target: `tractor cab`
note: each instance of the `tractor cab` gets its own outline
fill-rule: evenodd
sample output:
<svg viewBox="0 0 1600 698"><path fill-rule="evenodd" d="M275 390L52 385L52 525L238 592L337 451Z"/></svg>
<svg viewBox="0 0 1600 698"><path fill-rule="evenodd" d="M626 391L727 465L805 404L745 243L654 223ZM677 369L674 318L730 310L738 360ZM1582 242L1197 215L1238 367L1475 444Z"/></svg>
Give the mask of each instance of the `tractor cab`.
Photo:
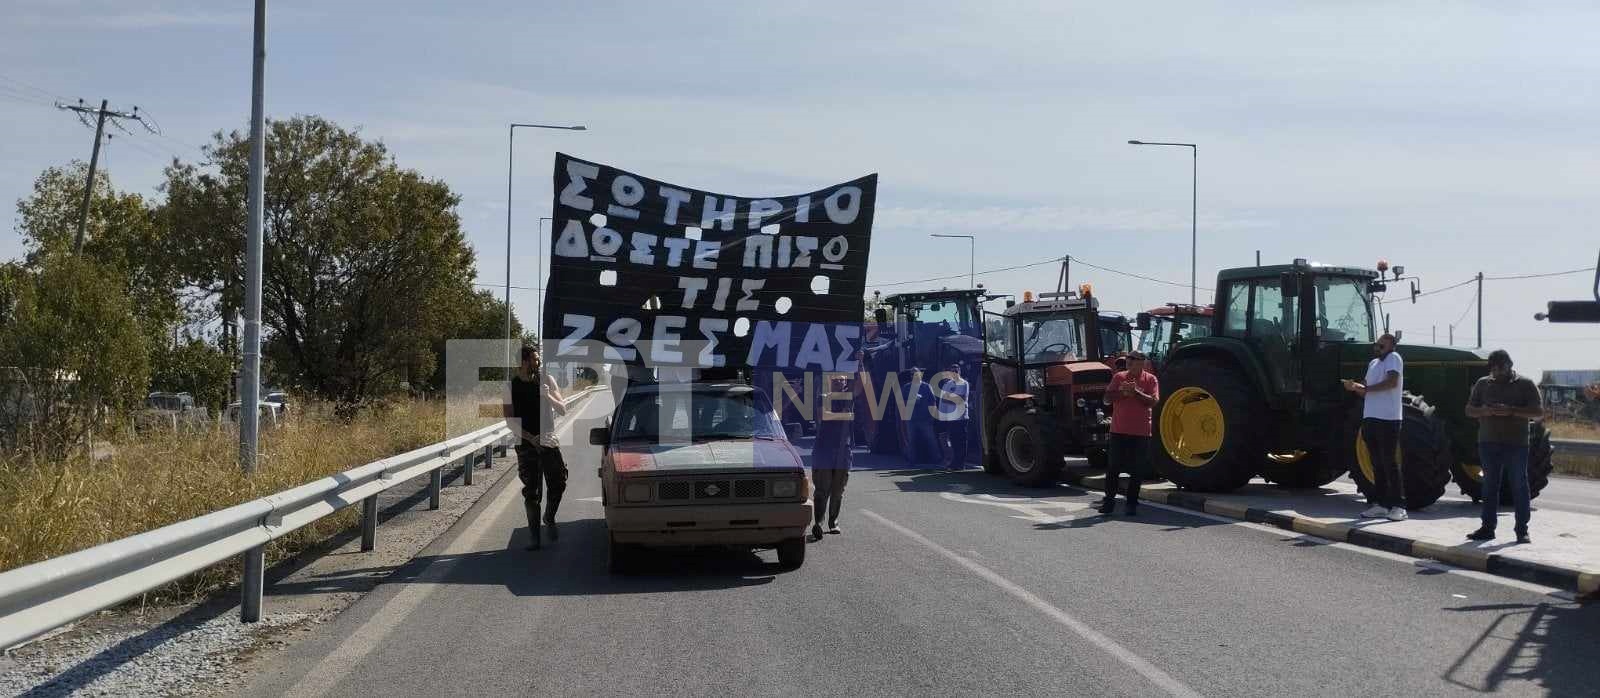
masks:
<svg viewBox="0 0 1600 698"><path fill-rule="evenodd" d="M1133 324L1123 313L1112 311L1103 311L1098 315L1099 353L1094 356L1120 370L1125 367L1127 354L1133 350L1132 332Z"/></svg>
<svg viewBox="0 0 1600 698"><path fill-rule="evenodd" d="M1172 346L1184 340L1210 336L1213 313L1213 306L1204 306L1173 303L1163 307L1152 309L1137 316L1136 323L1141 333L1137 346L1139 351L1147 356L1152 366L1158 370Z"/></svg>
<svg viewBox="0 0 1600 698"><path fill-rule="evenodd" d="M983 302L997 297L980 287L973 289L948 289L897 294L880 299L873 310L873 321L865 324L862 368L872 385L874 395L889 389L914 398L920 394L917 381L932 381L951 365L960 365L962 377L972 385L978 385L984 340ZM919 406L912 406L913 413L865 417L871 412L863 406L857 410L858 442L867 444L874 453L902 455L910 463L937 463L940 459L938 445L930 438L923 438L909 425ZM969 421L973 440L978 437L981 416L975 413Z"/></svg>

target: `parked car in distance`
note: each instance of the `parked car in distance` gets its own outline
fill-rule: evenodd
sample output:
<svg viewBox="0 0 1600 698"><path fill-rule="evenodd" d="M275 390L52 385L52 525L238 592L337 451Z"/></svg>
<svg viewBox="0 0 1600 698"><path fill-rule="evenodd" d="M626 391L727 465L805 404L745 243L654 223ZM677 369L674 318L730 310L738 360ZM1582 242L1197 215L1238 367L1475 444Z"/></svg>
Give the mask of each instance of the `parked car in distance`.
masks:
<svg viewBox="0 0 1600 698"><path fill-rule="evenodd" d="M589 443L603 447L600 473L612 572L632 571L639 548L717 546L751 549L776 548L781 566L791 570L802 566L806 548L804 534L811 522L810 483L800 454L788 440L765 393L747 384L698 382L686 384L631 383L606 426L591 430Z"/></svg>

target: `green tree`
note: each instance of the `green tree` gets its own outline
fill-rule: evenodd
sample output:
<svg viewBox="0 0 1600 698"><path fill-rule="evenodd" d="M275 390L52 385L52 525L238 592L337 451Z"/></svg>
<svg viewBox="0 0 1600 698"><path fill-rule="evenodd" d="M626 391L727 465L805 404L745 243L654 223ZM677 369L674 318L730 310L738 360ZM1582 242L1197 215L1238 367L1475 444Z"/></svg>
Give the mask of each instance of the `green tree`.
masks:
<svg viewBox="0 0 1600 698"><path fill-rule="evenodd" d="M428 373L413 373L412 385L433 392L439 392L445 388L446 370L445 366L447 342L453 339L504 339L506 305L489 290L480 290L458 300L459 304L451 315L455 319L447 333L436 338L432 348L434 361ZM513 312L512 321L512 337L524 337L524 328Z"/></svg>
<svg viewBox="0 0 1600 698"><path fill-rule="evenodd" d="M197 405L204 406L213 414L227 405L234 368L234 360L217 346L196 338L192 338L176 347L162 346L151 355L151 387L155 390L173 392L187 392L193 396Z"/></svg>
<svg viewBox="0 0 1600 698"><path fill-rule="evenodd" d="M149 372L147 346L134 315L128 287L120 273L84 256L46 253L34 256L27 265L11 263L0 267L0 357L5 357L0 370L0 437L14 446L48 449L79 444L110 412L132 408L145 396Z"/></svg>
<svg viewBox="0 0 1600 698"><path fill-rule="evenodd" d="M350 408L395 389L413 376L432 375L435 343L456 327L456 313L471 295L475 258L460 229L456 209L459 199L444 183L398 167L384 146L315 116L270 121L267 128L264 218L263 320L265 328L264 352L295 386ZM201 166L176 163L167 171L165 219L175 240L174 260L189 289L226 309L241 307L248 139L238 132L217 133Z"/></svg>
<svg viewBox="0 0 1600 698"><path fill-rule="evenodd" d="M177 293L180 278L170 250L171 239L157 207L138 194L115 191L105 170L97 173L90 203L83 253L100 272L117 277L129 296L130 306L146 345L152 349L168 342L172 328L184 318ZM25 267L36 270L49 258L71 255L79 217L87 165L76 161L67 167L49 167L36 178L31 195L17 203L18 231L24 239Z"/></svg>

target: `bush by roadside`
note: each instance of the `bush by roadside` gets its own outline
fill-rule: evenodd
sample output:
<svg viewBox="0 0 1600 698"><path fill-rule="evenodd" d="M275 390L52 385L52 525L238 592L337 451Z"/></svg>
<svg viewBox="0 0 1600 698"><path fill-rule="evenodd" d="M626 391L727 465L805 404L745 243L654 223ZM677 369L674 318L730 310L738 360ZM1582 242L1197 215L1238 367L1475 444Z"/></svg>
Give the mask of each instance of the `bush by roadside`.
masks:
<svg viewBox="0 0 1600 698"><path fill-rule="evenodd" d="M280 426L262 433L260 464L254 477L246 477L237 466L237 436L228 428L199 433L163 430L142 434L114 445L113 455L93 463L85 453L54 459L25 453L0 456L0 571L65 554L225 508L446 438L444 405L438 402L408 401L366 409L350 422L336 418L331 407L311 406ZM312 546L355 522L357 513L350 509L312 524L272 543L266 556L269 565ZM213 567L153 593L151 601L188 600L238 577L232 563Z"/></svg>

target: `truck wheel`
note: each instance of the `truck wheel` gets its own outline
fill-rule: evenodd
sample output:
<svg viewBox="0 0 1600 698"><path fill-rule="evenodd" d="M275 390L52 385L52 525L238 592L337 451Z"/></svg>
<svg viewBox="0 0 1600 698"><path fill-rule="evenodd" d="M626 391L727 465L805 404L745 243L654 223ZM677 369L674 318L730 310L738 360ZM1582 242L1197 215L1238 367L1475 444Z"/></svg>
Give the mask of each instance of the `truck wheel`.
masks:
<svg viewBox="0 0 1600 698"><path fill-rule="evenodd" d="M805 559L807 546L803 537L799 537L786 540L778 544L776 548L780 566L785 570L792 570L799 569L803 564Z"/></svg>
<svg viewBox="0 0 1600 698"><path fill-rule="evenodd" d="M1534 422L1531 427L1528 475L1530 499L1536 498L1549 481L1553 468L1553 449L1549 431L1542 422ZM1451 461L1452 475L1462 494L1477 502L1482 502L1482 467L1478 464L1458 463ZM1509 488L1501 487L1501 504L1512 505Z"/></svg>
<svg viewBox="0 0 1600 698"><path fill-rule="evenodd" d="M1064 454L1058 433L1041 414L1029 414L1027 408L1017 407L1002 415L996 437L996 454L1007 477L1016 484L1033 487L1051 486L1058 481L1064 464Z"/></svg>
<svg viewBox="0 0 1600 698"><path fill-rule="evenodd" d="M1450 480L1452 466L1451 446L1444 422L1434 415L1434 408L1420 397L1409 396L1404 406L1398 454L1405 490L1405 505L1407 509L1422 509L1432 504L1441 497ZM1363 495L1371 498L1377 493L1371 457L1358 428L1354 439L1356 466L1350 469L1350 475Z"/></svg>
<svg viewBox="0 0 1600 698"><path fill-rule="evenodd" d="M1209 492L1225 492L1234 490L1249 482L1265 453L1261 430L1266 427L1261 399L1251 384L1232 366L1206 360L1188 360L1169 363L1162 377L1166 390L1155 412L1153 437L1157 446L1150 451L1158 473L1181 488Z"/></svg>
<svg viewBox="0 0 1600 698"><path fill-rule="evenodd" d="M638 552L635 545L616 542L613 536L609 543L608 570L614 574L631 574L637 571L637 564Z"/></svg>

